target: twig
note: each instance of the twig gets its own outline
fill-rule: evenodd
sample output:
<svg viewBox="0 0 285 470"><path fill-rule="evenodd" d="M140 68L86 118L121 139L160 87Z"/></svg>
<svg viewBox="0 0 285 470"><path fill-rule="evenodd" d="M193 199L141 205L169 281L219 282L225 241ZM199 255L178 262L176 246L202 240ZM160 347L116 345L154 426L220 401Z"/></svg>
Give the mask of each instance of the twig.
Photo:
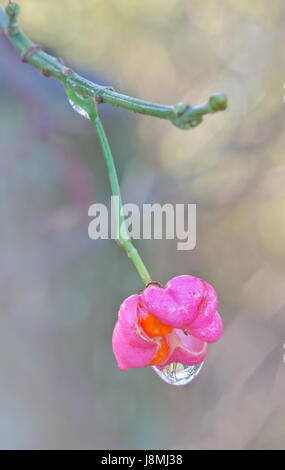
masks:
<svg viewBox="0 0 285 470"><path fill-rule="evenodd" d="M0 27L20 54L23 62L27 62L40 70L45 77L53 77L60 81L65 87L71 89L81 97L85 99L92 98L98 103L106 103L139 113L170 120L176 126L182 129L187 129L195 127L201 123L203 115L227 109L227 99L225 95L221 93L211 96L208 102L204 104L193 106L183 103L179 103L173 106L162 105L145 101L118 93L112 87L99 85L85 79L69 68L64 65L61 60L48 54L41 49L41 47L35 44L19 29L18 22L18 17L20 9L17 3L10 1L5 11L0 6Z"/></svg>

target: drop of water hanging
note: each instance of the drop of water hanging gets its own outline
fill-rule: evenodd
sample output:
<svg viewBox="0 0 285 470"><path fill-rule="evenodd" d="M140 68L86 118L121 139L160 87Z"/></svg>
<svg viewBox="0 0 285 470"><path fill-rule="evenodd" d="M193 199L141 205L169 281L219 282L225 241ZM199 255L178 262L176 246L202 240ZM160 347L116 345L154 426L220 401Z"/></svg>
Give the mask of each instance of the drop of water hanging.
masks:
<svg viewBox="0 0 285 470"><path fill-rule="evenodd" d="M200 364L192 366L185 365L180 363L173 362L161 370L154 366L152 368L161 379L168 384L178 386L186 385L192 381L199 373L203 365L203 362Z"/></svg>
<svg viewBox="0 0 285 470"><path fill-rule="evenodd" d="M87 119L90 119L88 114L85 110L75 103L70 99L69 98L69 102L75 112L76 112Z"/></svg>

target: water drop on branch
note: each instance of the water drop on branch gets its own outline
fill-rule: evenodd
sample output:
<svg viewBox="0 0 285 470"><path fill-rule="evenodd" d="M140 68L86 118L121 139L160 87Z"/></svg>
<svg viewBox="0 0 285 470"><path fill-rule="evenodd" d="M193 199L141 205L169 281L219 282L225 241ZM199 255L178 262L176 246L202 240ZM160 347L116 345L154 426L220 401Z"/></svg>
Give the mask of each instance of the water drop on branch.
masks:
<svg viewBox="0 0 285 470"><path fill-rule="evenodd" d="M81 115L82 116L87 119L90 119L88 113L82 108L74 102L69 98L68 100L70 104L74 111Z"/></svg>

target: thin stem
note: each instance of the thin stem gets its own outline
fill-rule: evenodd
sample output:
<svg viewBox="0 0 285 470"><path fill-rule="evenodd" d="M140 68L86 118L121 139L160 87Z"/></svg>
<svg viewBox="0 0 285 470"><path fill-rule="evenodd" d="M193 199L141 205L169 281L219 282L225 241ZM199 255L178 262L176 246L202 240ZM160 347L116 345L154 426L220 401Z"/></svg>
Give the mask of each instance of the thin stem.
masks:
<svg viewBox="0 0 285 470"><path fill-rule="evenodd" d="M64 65L61 60L46 53L42 50L40 46L35 45L18 27L18 17L20 9L18 5L14 2L10 2L6 8L6 13L0 6L0 27L20 54L22 61L30 64L39 69L45 77L53 77L60 81L64 86L71 89L86 99L91 98L96 99L97 103L106 103L139 113L169 120L176 126L182 129L187 129L195 127L201 123L203 115L214 113L227 108L227 99L225 95L221 93L211 96L207 103L195 106L191 106L184 103L179 103L173 106L152 103L118 93L111 87L99 85L85 79L69 68Z"/></svg>
<svg viewBox="0 0 285 470"><path fill-rule="evenodd" d="M89 117L95 128L104 156L110 182L112 193L117 199L118 203L115 208L116 214L116 226L117 240L120 246L124 248L128 256L133 262L145 285L151 282L151 277L137 250L129 239L125 225L122 208L122 202L119 183L116 169L110 146L97 110L97 105L91 100L83 100L71 90L67 89L66 91L69 98L88 113Z"/></svg>
<svg viewBox="0 0 285 470"><path fill-rule="evenodd" d="M128 256L133 262L139 274L145 285L149 284L152 280L148 271L139 254L137 249L134 246L131 241L126 241L121 244L121 245L125 250L126 251Z"/></svg>
<svg viewBox="0 0 285 470"><path fill-rule="evenodd" d="M106 163L108 173L113 196L117 196L119 201L117 209L117 230L119 243L126 251L128 256L133 262L145 285L151 282L151 277L138 252L132 243L127 237L124 219L122 213L122 203L119 184L116 170L112 154L102 123L96 110L89 115L97 133Z"/></svg>

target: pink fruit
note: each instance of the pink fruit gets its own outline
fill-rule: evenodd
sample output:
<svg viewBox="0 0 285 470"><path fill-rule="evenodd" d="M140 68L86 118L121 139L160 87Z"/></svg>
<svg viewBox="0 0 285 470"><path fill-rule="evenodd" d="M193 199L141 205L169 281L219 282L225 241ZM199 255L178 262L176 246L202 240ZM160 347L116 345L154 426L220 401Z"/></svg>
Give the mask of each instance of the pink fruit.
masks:
<svg viewBox="0 0 285 470"><path fill-rule="evenodd" d="M155 365L160 369L173 362L178 362L188 365L195 365L203 362L208 350L208 343L216 342L220 338L223 328L221 318L217 311L217 296L212 286L200 279L189 275L182 275L172 279L162 288L156 283L150 283L141 294L128 297L120 306L118 320L114 329L112 343L115 356L117 360L119 369L137 368Z"/></svg>

